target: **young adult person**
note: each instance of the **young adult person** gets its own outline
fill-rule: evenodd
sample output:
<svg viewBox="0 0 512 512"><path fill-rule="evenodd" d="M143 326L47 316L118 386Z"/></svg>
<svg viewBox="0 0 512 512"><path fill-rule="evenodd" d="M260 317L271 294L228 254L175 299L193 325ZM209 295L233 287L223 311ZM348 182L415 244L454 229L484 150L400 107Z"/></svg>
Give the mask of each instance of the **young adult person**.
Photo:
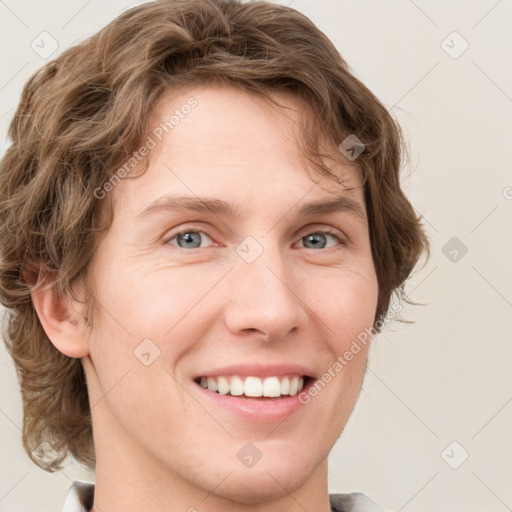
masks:
<svg viewBox="0 0 512 512"><path fill-rule="evenodd" d="M213 0L158 0L129 9L88 40L69 48L28 80L9 130L12 143L0 164L1 299L9 311L5 340L19 372L24 406L23 442L28 454L50 471L59 470L68 454L97 473L95 485L77 482L70 488L65 511L126 512L137 510L223 512L331 511L360 512L381 510L365 494L328 494L327 456L346 425L360 391L372 336L381 329L394 305L392 296L409 301L403 285L429 244L417 215L401 189L399 178L403 145L400 129L377 98L355 77L328 38L297 10L269 3Z"/></svg>

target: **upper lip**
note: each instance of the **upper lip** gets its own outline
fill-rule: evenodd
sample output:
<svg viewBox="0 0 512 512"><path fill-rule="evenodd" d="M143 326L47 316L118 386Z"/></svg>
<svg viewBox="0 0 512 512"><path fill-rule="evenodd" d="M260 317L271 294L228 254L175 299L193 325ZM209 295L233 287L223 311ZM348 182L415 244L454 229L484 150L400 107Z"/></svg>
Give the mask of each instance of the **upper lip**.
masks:
<svg viewBox="0 0 512 512"><path fill-rule="evenodd" d="M238 375L242 377L252 376L261 377L288 375L294 375L312 377L314 378L314 371L311 369L305 366L294 364L265 365L263 364L241 364L239 365L231 365L217 368L205 371L194 376L193 379L200 377L213 377L234 375Z"/></svg>

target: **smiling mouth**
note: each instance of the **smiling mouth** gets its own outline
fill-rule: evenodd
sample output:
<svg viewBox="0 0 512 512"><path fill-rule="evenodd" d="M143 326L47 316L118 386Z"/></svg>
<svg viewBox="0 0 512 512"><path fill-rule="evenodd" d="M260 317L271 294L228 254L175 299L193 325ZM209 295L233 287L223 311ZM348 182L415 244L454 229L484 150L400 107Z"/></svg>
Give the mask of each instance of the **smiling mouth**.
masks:
<svg viewBox="0 0 512 512"><path fill-rule="evenodd" d="M304 388L309 387L314 379L306 375L302 376L295 375L261 378L252 376L244 377L234 375L232 376L204 377L200 376L194 379L194 382L206 390L216 394L230 396L236 398L259 401L272 400L279 400L292 397L301 392Z"/></svg>

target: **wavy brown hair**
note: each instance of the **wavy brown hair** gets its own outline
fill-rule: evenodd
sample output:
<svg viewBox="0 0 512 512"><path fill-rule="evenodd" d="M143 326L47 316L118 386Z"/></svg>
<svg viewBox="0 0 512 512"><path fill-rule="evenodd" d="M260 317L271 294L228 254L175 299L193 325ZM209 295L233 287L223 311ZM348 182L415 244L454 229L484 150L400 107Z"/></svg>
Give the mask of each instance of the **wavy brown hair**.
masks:
<svg viewBox="0 0 512 512"><path fill-rule="evenodd" d="M373 259L378 280L378 303L374 319L379 333L393 294L410 303L403 286L424 251L429 252L429 244L421 223L401 189L399 173L407 151L399 126L372 92L356 78L331 42L308 18L293 9L261 1L242 3L237 0L160 0L135 7L123 13L89 39L70 48L32 75L25 85L8 133L12 142L0 164L0 298L7 310L4 339L18 371L24 407L23 444L31 459L40 462L32 451L45 441L59 454L45 469L52 471L59 469L68 453L91 469L95 463L90 410L84 373L80 360L65 356L52 345L41 325L31 299L31 286L52 286L64 297L75 282L85 282L94 252L112 219L112 205L108 197L99 201L93 192L104 185L147 137L149 115L162 92L170 88L225 83L272 101L271 91L288 91L311 106L310 127L302 126L304 155L325 178L339 180L324 163L327 156L348 163L338 146L349 135L355 135L365 146L355 163L363 181ZM320 151L321 141L326 140L332 151Z"/></svg>

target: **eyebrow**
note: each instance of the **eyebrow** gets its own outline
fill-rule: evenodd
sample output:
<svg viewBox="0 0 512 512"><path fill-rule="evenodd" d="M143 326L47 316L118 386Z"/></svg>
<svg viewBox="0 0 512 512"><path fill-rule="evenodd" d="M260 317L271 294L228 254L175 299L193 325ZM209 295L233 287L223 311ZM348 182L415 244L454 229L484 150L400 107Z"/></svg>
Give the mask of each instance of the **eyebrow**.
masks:
<svg viewBox="0 0 512 512"><path fill-rule="evenodd" d="M159 198L150 204L141 212L137 216L137 218L143 218L151 214L162 211L192 211L200 213L209 213L227 216L234 218L240 218L240 207L234 203L207 197L202 198L189 196L173 196L167 195ZM362 221L367 222L367 217L359 201L347 196L338 196L333 199L315 201L302 205L297 212L298 217L302 218L316 215L327 214L340 211L345 212Z"/></svg>

